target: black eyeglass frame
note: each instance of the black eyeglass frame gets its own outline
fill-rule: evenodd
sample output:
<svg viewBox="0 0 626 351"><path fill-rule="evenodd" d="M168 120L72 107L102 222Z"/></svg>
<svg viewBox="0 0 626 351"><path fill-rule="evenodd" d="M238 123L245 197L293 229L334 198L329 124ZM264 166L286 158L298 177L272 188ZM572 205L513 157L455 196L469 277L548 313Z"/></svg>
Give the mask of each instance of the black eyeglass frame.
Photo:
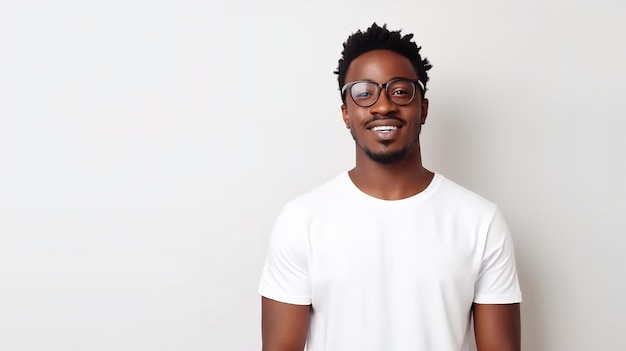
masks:
<svg viewBox="0 0 626 351"><path fill-rule="evenodd" d="M396 78L384 83L380 83L370 80L361 80L347 83L342 87L341 92L341 96L344 97L344 103L345 101L345 93L348 89L352 99L358 106L365 107L370 107L377 103L379 99L383 89L384 89L388 100L394 104L400 106L405 106L411 103L414 99L418 85L421 90L422 98L424 95L426 90L424 84L418 79L414 80L403 78ZM413 95L409 101L405 104L398 104L391 99L387 90L387 86L398 81L407 82L411 82L414 87ZM364 83L362 82L371 83L376 85L378 89L378 93L376 98L371 104L367 105L362 105L357 102L352 95L351 90L352 86L359 83Z"/></svg>

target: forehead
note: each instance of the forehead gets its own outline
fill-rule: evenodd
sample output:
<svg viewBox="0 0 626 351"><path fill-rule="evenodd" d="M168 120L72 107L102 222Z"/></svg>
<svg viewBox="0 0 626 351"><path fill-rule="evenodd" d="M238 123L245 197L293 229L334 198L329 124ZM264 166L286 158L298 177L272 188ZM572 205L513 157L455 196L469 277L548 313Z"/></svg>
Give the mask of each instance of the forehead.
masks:
<svg viewBox="0 0 626 351"><path fill-rule="evenodd" d="M381 83L386 82L391 79L401 77L411 79L419 79L418 74L408 58L395 52L388 50L374 50L363 54L354 59L350 64L346 74L346 82L361 80L372 80Z"/></svg>

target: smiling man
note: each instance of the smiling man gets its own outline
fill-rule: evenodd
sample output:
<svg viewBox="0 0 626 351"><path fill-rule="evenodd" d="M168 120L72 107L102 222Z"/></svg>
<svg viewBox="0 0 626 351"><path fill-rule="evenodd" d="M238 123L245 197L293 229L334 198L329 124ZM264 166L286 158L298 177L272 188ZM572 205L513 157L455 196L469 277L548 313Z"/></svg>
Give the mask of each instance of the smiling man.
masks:
<svg viewBox="0 0 626 351"><path fill-rule="evenodd" d="M419 137L428 114L428 101L425 97L430 62L420 55L420 48L412 41L413 35L405 35L374 24L364 32L359 31L347 38L337 71L342 101L341 111L345 123L356 143L356 163L354 168L287 204L276 221L259 289L262 299L262 334L264 351L369 351L467 351L471 340L470 323L473 317L478 351L497 351L520 350L520 291L515 265L513 244L505 222L494 204L450 181L440 174L429 171L422 166Z"/></svg>

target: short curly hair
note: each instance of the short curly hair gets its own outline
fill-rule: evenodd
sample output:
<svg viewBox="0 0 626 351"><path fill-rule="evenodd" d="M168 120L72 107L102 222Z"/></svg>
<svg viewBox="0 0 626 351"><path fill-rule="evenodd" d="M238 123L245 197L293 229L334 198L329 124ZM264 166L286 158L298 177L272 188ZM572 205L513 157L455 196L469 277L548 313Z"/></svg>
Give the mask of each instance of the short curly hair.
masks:
<svg viewBox="0 0 626 351"><path fill-rule="evenodd" d="M401 30L395 31L389 31L386 27L386 23L381 27L374 23L365 32L359 31L350 35L343 45L342 57L338 60L338 66L334 73L338 75L339 90L345 85L345 77L350 64L355 59L361 55L370 51L377 50L388 50L393 51L409 59L425 88L429 79L428 72L432 67L428 59L421 57L420 53L421 47L412 41L413 34L401 35ZM341 98L345 103L345 97L342 93ZM421 91L423 98L426 91Z"/></svg>

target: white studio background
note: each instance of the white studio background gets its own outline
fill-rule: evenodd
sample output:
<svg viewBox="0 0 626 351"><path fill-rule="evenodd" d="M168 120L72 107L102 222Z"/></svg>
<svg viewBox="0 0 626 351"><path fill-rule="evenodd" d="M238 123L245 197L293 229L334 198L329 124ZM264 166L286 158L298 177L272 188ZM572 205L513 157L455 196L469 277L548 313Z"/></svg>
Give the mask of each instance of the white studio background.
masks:
<svg viewBox="0 0 626 351"><path fill-rule="evenodd" d="M523 342L525 350L618 350L626 343L626 259L622 251L626 244L626 68L625 27L626 3L615 0L489 1L328 1L312 3L280 1L0 1L0 350L56 350L229 350L260 350L260 300L256 290L272 222L284 202L353 166L353 142L341 122L334 68L347 35L376 21L412 33L431 62L430 115L422 134L425 165L500 204L514 233L523 292Z"/></svg>

